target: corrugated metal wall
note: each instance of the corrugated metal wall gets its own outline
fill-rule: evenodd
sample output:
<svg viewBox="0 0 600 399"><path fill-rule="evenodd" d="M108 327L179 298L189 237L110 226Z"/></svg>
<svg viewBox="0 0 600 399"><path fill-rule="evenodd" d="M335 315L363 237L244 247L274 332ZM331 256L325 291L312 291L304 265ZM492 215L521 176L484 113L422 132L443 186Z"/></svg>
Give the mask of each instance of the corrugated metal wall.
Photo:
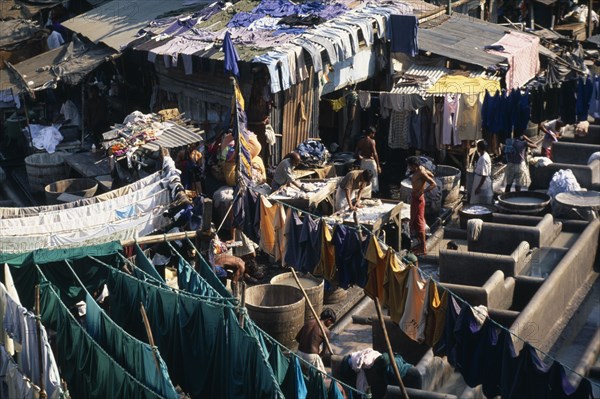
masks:
<svg viewBox="0 0 600 399"><path fill-rule="evenodd" d="M289 89L275 95L275 107L272 112L271 123L277 133L281 134L281 151L279 156L284 155L291 151L301 142L309 138L319 138L318 125L318 105L319 101L318 88L315 74L310 69L309 78L289 88ZM276 163L282 158L272 160Z"/></svg>

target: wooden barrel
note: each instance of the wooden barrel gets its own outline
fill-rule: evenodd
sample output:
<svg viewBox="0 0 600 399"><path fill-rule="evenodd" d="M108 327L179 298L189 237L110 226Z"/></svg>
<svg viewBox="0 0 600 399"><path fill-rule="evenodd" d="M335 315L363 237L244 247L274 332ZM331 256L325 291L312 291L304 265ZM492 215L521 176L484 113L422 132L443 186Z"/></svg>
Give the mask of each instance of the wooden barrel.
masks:
<svg viewBox="0 0 600 399"><path fill-rule="evenodd" d="M25 159L27 175L30 188L33 192L43 193L46 185L64 179L68 176L68 167L64 162L63 156L57 153L50 154L46 153L38 153L27 156Z"/></svg>
<svg viewBox="0 0 600 399"><path fill-rule="evenodd" d="M438 165L437 167L435 176L442 182L442 199L444 208L454 204L459 199L460 187L461 173L459 169L448 165Z"/></svg>
<svg viewBox="0 0 600 399"><path fill-rule="evenodd" d="M46 201L48 205L59 204L58 197L64 193L67 193L76 196L86 198L92 197L96 192L98 185L97 180L86 178L76 178L72 179L67 179L58 181L45 186L45 191Z"/></svg>
<svg viewBox="0 0 600 399"><path fill-rule="evenodd" d="M323 308L324 288L324 280L312 276L307 274L303 276L297 275L317 315L319 316ZM297 288L297 284L291 272L280 274L274 277L270 281L271 284L287 285ZM308 303L306 303L304 320L307 321L315 318L310 310Z"/></svg>
<svg viewBox="0 0 600 399"><path fill-rule="evenodd" d="M264 284L246 288L246 305L250 318L262 329L283 345L295 351L298 344L294 339L304 323L305 300L301 290L287 285L269 284Z"/></svg>

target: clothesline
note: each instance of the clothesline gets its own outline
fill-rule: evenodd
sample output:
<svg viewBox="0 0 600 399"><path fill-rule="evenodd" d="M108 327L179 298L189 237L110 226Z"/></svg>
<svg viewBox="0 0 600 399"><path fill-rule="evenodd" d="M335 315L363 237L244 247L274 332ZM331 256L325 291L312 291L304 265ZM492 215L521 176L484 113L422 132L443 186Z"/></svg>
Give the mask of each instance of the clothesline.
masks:
<svg viewBox="0 0 600 399"><path fill-rule="evenodd" d="M464 299L446 287L440 285L440 287L457 300L469 306L471 310L475 312L489 320L498 328L507 332L512 336L524 343L529 343L532 347L534 349L549 359L557 363L574 374L590 382L591 384L600 388L600 384L581 374L572 368L566 365L548 353L532 345L526 340L494 320L490 318L488 314L485 314L475 307L471 305ZM309 215L318 220L324 219L323 217L295 207L276 199L271 199L278 202L283 206ZM353 226L348 226L348 228L361 232L366 231L368 235L374 235L364 226L359 223L358 228ZM416 267L419 272L426 278L434 281L432 274L425 272L410 262L407 266ZM392 249L394 253L402 259L405 260L400 253ZM379 243L382 243L380 239L375 235L375 237ZM365 254L363 252L363 259Z"/></svg>
<svg viewBox="0 0 600 399"><path fill-rule="evenodd" d="M201 301L212 305L235 310L242 310L245 319L248 324L259 331L270 340L303 362L311 368L347 388L355 392L365 398L370 398L371 395L360 391L348 385L329 374L322 372L313 365L307 362L290 349L277 341L256 325L254 321L250 319L246 311L238 305L232 305L231 303L219 302L215 302L212 300L218 300L219 298L203 296L183 290L175 290L171 287L164 287L164 283L159 282L163 288L174 290L175 292L182 293L189 295ZM134 266L148 278L158 282L155 277L147 273L142 269L132 264L131 261L127 260L128 263ZM187 242L198 254L200 253L193 243L189 238L186 238ZM98 260L98 262L106 267L111 268L111 266ZM177 252L177 250L169 243L168 243L173 251ZM236 299L234 298L221 298L223 299ZM209 286L210 284L206 280L205 281ZM187 267L191 267L189 263ZM204 280L202 276L199 277Z"/></svg>

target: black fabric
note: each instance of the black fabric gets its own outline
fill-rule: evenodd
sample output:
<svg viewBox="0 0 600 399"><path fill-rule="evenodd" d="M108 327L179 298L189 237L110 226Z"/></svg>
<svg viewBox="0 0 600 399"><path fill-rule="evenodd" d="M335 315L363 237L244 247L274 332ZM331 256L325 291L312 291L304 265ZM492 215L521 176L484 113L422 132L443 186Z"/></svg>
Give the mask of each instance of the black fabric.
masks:
<svg viewBox="0 0 600 399"><path fill-rule="evenodd" d="M305 16L300 16L295 14L293 15L289 15L282 18L280 20L278 23L279 25L300 26L315 26L320 24L326 22L326 20L317 15L312 14Z"/></svg>
<svg viewBox="0 0 600 399"><path fill-rule="evenodd" d="M531 122L539 124L544 121L544 114L545 116L544 107L544 93L542 88L538 87L530 91L529 100L530 98L531 111L530 118Z"/></svg>
<svg viewBox="0 0 600 399"><path fill-rule="evenodd" d="M558 87L551 87L547 86L544 91L545 106L544 113L544 120L550 120L558 118L560 116L561 96L561 89Z"/></svg>
<svg viewBox="0 0 600 399"><path fill-rule="evenodd" d="M577 80L571 80L563 82L560 89L561 101L561 113L560 115L563 122L567 124L573 124L577 122L576 102Z"/></svg>

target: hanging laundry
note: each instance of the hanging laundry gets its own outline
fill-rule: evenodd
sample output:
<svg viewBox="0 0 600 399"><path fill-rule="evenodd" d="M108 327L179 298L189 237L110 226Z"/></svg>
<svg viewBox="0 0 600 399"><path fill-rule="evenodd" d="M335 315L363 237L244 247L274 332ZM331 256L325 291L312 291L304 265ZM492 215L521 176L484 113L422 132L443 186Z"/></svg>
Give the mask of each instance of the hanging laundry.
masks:
<svg viewBox="0 0 600 399"><path fill-rule="evenodd" d="M560 106L560 96L561 92L560 87L554 87L546 86L544 93L545 104L544 113L544 120L551 120L559 118L561 113Z"/></svg>
<svg viewBox="0 0 600 399"><path fill-rule="evenodd" d="M346 102L345 97L340 97L340 98L332 100L328 100L330 103L334 112L337 112L344 108L346 106Z"/></svg>
<svg viewBox="0 0 600 399"><path fill-rule="evenodd" d="M409 149L408 139L410 130L410 112L406 111L397 112L393 111L390 118L390 124L388 136L388 146L392 149Z"/></svg>
<svg viewBox="0 0 600 399"><path fill-rule="evenodd" d="M418 20L416 16L412 15L391 15L389 23L391 27L391 52L400 52L408 55L412 57L418 55Z"/></svg>
<svg viewBox="0 0 600 399"><path fill-rule="evenodd" d="M371 104L371 93L364 91L359 91L358 94L359 103L362 109L364 110L370 108Z"/></svg>
<svg viewBox="0 0 600 399"><path fill-rule="evenodd" d="M32 384L28 377L22 373L17 364L6 350L4 346L0 345L0 398L7 398L32 399L39 398L41 390L38 386Z"/></svg>
<svg viewBox="0 0 600 399"><path fill-rule="evenodd" d="M531 108L529 100L529 92L521 93L519 89L515 89L511 101L513 105L513 124L514 136L517 137L523 134L528 127L531 113Z"/></svg>
<svg viewBox="0 0 600 399"><path fill-rule="evenodd" d="M407 278L409 273L409 267L402 263L397 254L391 254L388 258L388 263L385 272L383 282L383 294L381 300L382 305L388 307L391 320L396 323L399 323L404 311L408 291L406 287Z"/></svg>
<svg viewBox="0 0 600 399"><path fill-rule="evenodd" d="M593 81L593 86L588 112L589 115L595 118L600 118L600 76L594 76Z"/></svg>
<svg viewBox="0 0 600 399"><path fill-rule="evenodd" d="M426 303L424 307L424 315L422 316L425 320L425 323L421 323L421 327L416 341L423 342L430 347L434 347L440 339L443 333L444 329L446 313L446 308L448 305L448 293L444 288L441 298L439 294L437 283L432 280L428 286L428 291L426 297Z"/></svg>
<svg viewBox="0 0 600 399"><path fill-rule="evenodd" d="M588 117L588 111L590 102L593 92L593 81L589 76L584 79L580 77L577 84L576 104L577 122L587 121Z"/></svg>
<svg viewBox="0 0 600 399"><path fill-rule="evenodd" d="M302 259L302 249L300 245L300 237L303 226L303 222L296 210L288 209L285 226L285 235L286 243L284 259L284 263L285 265L294 267L296 270L300 270Z"/></svg>
<svg viewBox="0 0 600 399"><path fill-rule="evenodd" d="M6 331L9 337L18 345L15 349L20 353L19 360L20 370L37 385L41 385L40 370L43 370L44 385L49 398L58 398L62 392L58 367L48 340L46 329L42 325L38 335L37 322L35 315L13 300L3 283L0 283L0 299L7 302L0 302L0 307L5 309L2 331ZM41 365L38 345L41 341Z"/></svg>
<svg viewBox="0 0 600 399"><path fill-rule="evenodd" d="M462 94L459 101L460 103L459 107L460 111L456 123L458 131L459 140L477 140L482 137L481 128L481 109L480 94Z"/></svg>
<svg viewBox="0 0 600 399"><path fill-rule="evenodd" d="M283 393L286 399L307 399L307 390L303 374L297 357L292 356L287 372L281 387Z"/></svg>
<svg viewBox="0 0 600 399"><path fill-rule="evenodd" d="M301 250L300 264L299 267L301 272L308 273L313 273L315 266L320 262L321 248L320 249L321 239L320 223L316 222L310 215L305 214L303 224L299 238L299 243Z"/></svg>
<svg viewBox="0 0 600 399"><path fill-rule="evenodd" d="M543 87L539 86L534 88L530 91L529 95L531 110L530 116L531 122L538 124L544 121L544 112L545 104L544 91ZM587 115L587 108L585 111Z"/></svg>
<svg viewBox="0 0 600 399"><path fill-rule="evenodd" d="M562 121L567 124L575 124L577 121L576 96L577 86L577 80L568 80L563 82L560 88L561 101L560 114Z"/></svg>
<svg viewBox="0 0 600 399"><path fill-rule="evenodd" d="M282 352L279 345L275 344L271 344L271 348L269 351L269 363L273 371L278 384L281 385L283 382L287 373L290 361L287 358Z"/></svg>
<svg viewBox="0 0 600 399"><path fill-rule="evenodd" d="M275 255L274 249L276 241L274 225L277 208L268 200L265 197L261 196L259 200L260 202L260 237L259 246L261 250L274 257Z"/></svg>
<svg viewBox="0 0 600 399"><path fill-rule="evenodd" d="M383 299L383 294L384 276L387 264L387 250L384 250L378 239L375 235L371 235L365 257L368 264L368 280L365 286L364 291L369 297Z"/></svg>
<svg viewBox="0 0 600 399"><path fill-rule="evenodd" d="M321 235L321 242L320 246L321 250L321 255L318 263L315 268L314 273L317 276L322 276L327 282L332 282L336 281L335 249L333 241L333 233L332 229L323 218L320 223L321 223L320 231Z"/></svg>
<svg viewBox="0 0 600 399"><path fill-rule="evenodd" d="M306 398L316 398L327 399L327 388L324 381L321 373L317 371L313 368L310 368L308 373L307 394Z"/></svg>
<svg viewBox="0 0 600 399"><path fill-rule="evenodd" d="M461 143L458 134L457 120L460 110L460 94L446 94L444 97L443 120L442 129L442 143L445 145L458 145Z"/></svg>
<svg viewBox="0 0 600 399"><path fill-rule="evenodd" d="M407 290L405 306L402 317L399 322L399 325L403 332L412 339L416 341L418 331L421 321L423 307L425 303L425 297L427 289L427 282L422 278L418 268L414 267L410 267L406 288Z"/></svg>
<svg viewBox="0 0 600 399"><path fill-rule="evenodd" d="M335 255L338 274L339 286L345 289L352 285L357 285L360 287L364 287L367 281L367 266L364 260L364 253L369 242L366 238L362 243L356 230L343 225L338 225L335 229L333 235L333 239L335 247Z"/></svg>

